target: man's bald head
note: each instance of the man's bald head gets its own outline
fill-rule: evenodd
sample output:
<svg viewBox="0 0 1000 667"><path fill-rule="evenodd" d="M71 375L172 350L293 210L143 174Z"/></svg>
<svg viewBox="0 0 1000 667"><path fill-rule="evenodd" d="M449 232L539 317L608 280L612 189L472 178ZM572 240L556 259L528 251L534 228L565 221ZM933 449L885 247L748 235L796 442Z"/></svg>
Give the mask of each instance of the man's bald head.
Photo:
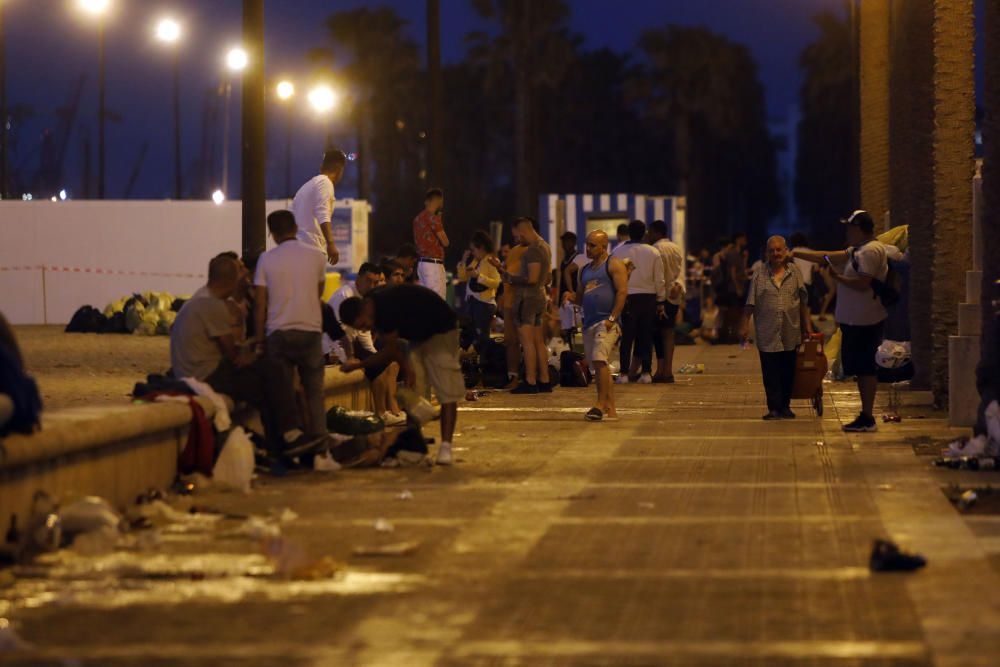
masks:
<svg viewBox="0 0 1000 667"><path fill-rule="evenodd" d="M595 259L604 255L607 251L609 243L608 235L603 230L596 230L589 233L586 239L586 253L588 258Z"/></svg>
<svg viewBox="0 0 1000 667"><path fill-rule="evenodd" d="M771 237L767 240L766 251L767 260L772 267L776 267L787 262L788 258L788 250L787 243L784 237L776 235Z"/></svg>
<svg viewBox="0 0 1000 667"><path fill-rule="evenodd" d="M786 239L782 236L778 235L774 235L769 237L767 241L767 247L770 248L774 243L778 247L787 248L787 244Z"/></svg>

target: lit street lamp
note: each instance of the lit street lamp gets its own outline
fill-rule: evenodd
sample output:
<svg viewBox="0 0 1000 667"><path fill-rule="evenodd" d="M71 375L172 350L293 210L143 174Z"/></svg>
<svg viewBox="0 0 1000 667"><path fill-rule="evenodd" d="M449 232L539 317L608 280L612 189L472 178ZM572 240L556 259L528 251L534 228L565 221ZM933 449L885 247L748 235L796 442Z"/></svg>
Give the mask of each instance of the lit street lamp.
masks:
<svg viewBox="0 0 1000 667"><path fill-rule="evenodd" d="M177 44L181 37L182 30L180 24L172 18L163 18L157 24L155 30L156 39L161 42L173 48L172 60L173 76L173 104L174 126L175 188L174 198L178 200L183 199L181 139L180 73L179 54L179 48Z"/></svg>
<svg viewBox="0 0 1000 667"><path fill-rule="evenodd" d="M212 194L212 198L213 202L217 205L221 205L226 201L226 197L222 190L216 189Z"/></svg>
<svg viewBox="0 0 1000 667"><path fill-rule="evenodd" d="M98 66L99 70L98 85L98 172L97 195L99 199L103 199L105 195L105 158L106 154L105 127L106 112L105 103L105 52L104 17L110 8L111 0L78 0L78 5L81 10L95 17L98 27Z"/></svg>
<svg viewBox="0 0 1000 667"><path fill-rule="evenodd" d="M230 137L230 111L232 87L232 73L240 73L247 67L249 60L247 52L243 48L235 47L228 51L225 58L227 73L225 88L224 121L223 156L222 192L228 194L229 147Z"/></svg>
<svg viewBox="0 0 1000 667"><path fill-rule="evenodd" d="M295 87L293 83L286 80L281 80L276 87L276 95L279 101L285 104L285 190L285 197L292 198L291 169L292 124L292 116L291 106L287 103L295 96Z"/></svg>
<svg viewBox="0 0 1000 667"><path fill-rule="evenodd" d="M338 95L329 85L323 84L319 84L312 88L309 92L307 96L308 101L313 110L320 114L326 114L332 111L337 105L339 101Z"/></svg>

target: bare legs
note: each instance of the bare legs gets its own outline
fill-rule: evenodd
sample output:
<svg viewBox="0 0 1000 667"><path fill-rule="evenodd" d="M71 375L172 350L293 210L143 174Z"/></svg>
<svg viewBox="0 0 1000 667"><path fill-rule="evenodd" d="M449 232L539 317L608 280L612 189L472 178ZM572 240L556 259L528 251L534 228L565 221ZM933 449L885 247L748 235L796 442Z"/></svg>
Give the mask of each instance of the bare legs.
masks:
<svg viewBox="0 0 1000 667"><path fill-rule="evenodd" d="M857 376L857 382L862 404L862 413L867 416L873 417L874 404L877 390L878 382L877 376Z"/></svg>
<svg viewBox="0 0 1000 667"><path fill-rule="evenodd" d="M603 412L605 416L612 417L617 417L613 394L613 388L610 369L607 361L592 361L595 373L597 392L597 400L595 407Z"/></svg>

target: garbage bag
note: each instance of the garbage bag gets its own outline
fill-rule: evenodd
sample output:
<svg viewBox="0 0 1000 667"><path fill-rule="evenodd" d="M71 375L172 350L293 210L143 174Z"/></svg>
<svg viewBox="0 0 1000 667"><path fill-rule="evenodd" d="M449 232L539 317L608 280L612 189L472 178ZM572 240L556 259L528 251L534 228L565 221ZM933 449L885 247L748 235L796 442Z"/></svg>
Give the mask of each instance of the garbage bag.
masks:
<svg viewBox="0 0 1000 667"><path fill-rule="evenodd" d="M364 412L351 412L340 406L333 406L326 414L327 428L329 432L347 435L361 435L374 433L384 430L385 425L381 418L370 413Z"/></svg>
<svg viewBox="0 0 1000 667"><path fill-rule="evenodd" d="M126 327L129 333L133 333L138 328L142 322L146 308L144 304L137 300L132 300L131 304L127 306L125 311Z"/></svg>
<svg viewBox="0 0 1000 667"><path fill-rule="evenodd" d="M81 534L100 531L106 528L116 530L120 527L121 517L105 499L95 496L87 496L62 507L59 512L64 536L71 537Z"/></svg>
<svg viewBox="0 0 1000 667"><path fill-rule="evenodd" d="M876 362L881 368L892 369L899 368L909 363L911 356L911 345L909 341L904 342L888 340L884 340L880 345L876 353Z"/></svg>
<svg viewBox="0 0 1000 667"><path fill-rule="evenodd" d="M230 432L213 469L213 481L218 487L249 493L255 463L253 444L242 427L236 426Z"/></svg>

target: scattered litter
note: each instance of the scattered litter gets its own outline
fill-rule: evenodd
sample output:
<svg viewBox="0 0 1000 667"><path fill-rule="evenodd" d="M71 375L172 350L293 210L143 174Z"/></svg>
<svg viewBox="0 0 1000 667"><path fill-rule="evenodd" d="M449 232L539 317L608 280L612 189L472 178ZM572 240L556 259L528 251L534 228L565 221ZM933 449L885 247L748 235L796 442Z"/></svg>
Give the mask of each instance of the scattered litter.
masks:
<svg viewBox="0 0 1000 667"><path fill-rule="evenodd" d="M874 541L869 564L871 571L875 572L912 571L924 567L927 559L919 555L901 551L897 545L889 541L878 539Z"/></svg>
<svg viewBox="0 0 1000 667"><path fill-rule="evenodd" d="M73 541L71 547L77 554L92 556L108 554L115 550L122 536L117 528L105 526L95 530L77 535Z"/></svg>
<svg viewBox="0 0 1000 667"><path fill-rule="evenodd" d="M975 491L969 489L962 493L957 502L958 509L965 511L972 507L978 499L978 496Z"/></svg>
<svg viewBox="0 0 1000 667"><path fill-rule="evenodd" d="M984 412L987 429L990 440L1000 446L1000 406L995 399L987 407Z"/></svg>
<svg viewBox="0 0 1000 667"><path fill-rule="evenodd" d="M410 490L404 490L396 496L398 500L407 501L412 500L414 496Z"/></svg>
<svg viewBox="0 0 1000 667"><path fill-rule="evenodd" d="M895 413L886 413L882 415L882 421L885 423L898 423L902 422L902 418L899 414Z"/></svg>
<svg viewBox="0 0 1000 667"><path fill-rule="evenodd" d="M682 366L678 371L681 374L703 374L705 371L705 363L700 363L694 364L690 363Z"/></svg>
<svg viewBox="0 0 1000 667"><path fill-rule="evenodd" d="M294 580L313 580L328 579L335 576L346 569L345 565L328 556L317 559L311 558L305 549L298 543L281 537L266 539L261 549L273 566L275 575Z"/></svg>
<svg viewBox="0 0 1000 667"><path fill-rule="evenodd" d="M381 545L359 546L354 547L353 552L355 556L367 557L390 556L405 556L413 554L418 550L420 543L415 541L410 541Z"/></svg>
<svg viewBox="0 0 1000 667"><path fill-rule="evenodd" d="M519 433L519 437L522 438L528 437L527 436L527 434L525 433Z"/></svg>
<svg viewBox="0 0 1000 667"><path fill-rule="evenodd" d="M656 506L655 503L649 502L639 502L637 506L641 509L646 509L648 510L655 509Z"/></svg>
<svg viewBox="0 0 1000 667"><path fill-rule="evenodd" d="M823 447L826 445L825 441L821 440L817 440L814 444L818 447Z"/></svg>
<svg viewBox="0 0 1000 667"><path fill-rule="evenodd" d="M255 466L254 448L253 444L242 427L238 426L231 429L212 471L214 484L221 489L233 490L249 494L251 488L251 482Z"/></svg>
<svg viewBox="0 0 1000 667"><path fill-rule="evenodd" d="M270 513L281 523L286 523L297 520L300 516L298 514L289 508L285 508L280 511L281 512L273 511Z"/></svg>
<svg viewBox="0 0 1000 667"><path fill-rule="evenodd" d="M87 496L71 503L60 509L59 513L64 536L73 537L81 534L99 531L106 529L117 532L122 521L121 517L105 499L95 496Z"/></svg>
<svg viewBox="0 0 1000 667"><path fill-rule="evenodd" d="M879 490L888 491L895 489L894 485L890 484L880 484L875 487Z"/></svg>
<svg viewBox="0 0 1000 667"><path fill-rule="evenodd" d="M935 459L932 464L938 467L945 467L951 469L978 470L995 470L997 467L997 457L970 457L962 456L960 457L950 457Z"/></svg>
<svg viewBox="0 0 1000 667"><path fill-rule="evenodd" d="M315 456L313 467L316 472L332 472L339 471L342 466L333 458L329 452L324 452Z"/></svg>
<svg viewBox="0 0 1000 667"><path fill-rule="evenodd" d="M473 402L478 401L478 394L474 391L467 391L465 398L466 401Z"/></svg>
<svg viewBox="0 0 1000 667"><path fill-rule="evenodd" d="M991 440L985 435L981 435L966 439L960 439L948 444L946 449L942 450L942 456L946 458L981 456L997 456L1000 452L1000 442L995 442Z"/></svg>
<svg viewBox="0 0 1000 667"><path fill-rule="evenodd" d="M374 529L378 532L389 533L394 531L394 525L390 522L384 518L380 518L375 521L374 525Z"/></svg>
<svg viewBox="0 0 1000 667"><path fill-rule="evenodd" d="M597 498L597 493L577 493L564 496L560 496L555 499L559 500L593 500Z"/></svg>
<svg viewBox="0 0 1000 667"><path fill-rule="evenodd" d="M472 425L466 427L466 430L471 431L483 431L487 430L487 427L483 425Z"/></svg>

